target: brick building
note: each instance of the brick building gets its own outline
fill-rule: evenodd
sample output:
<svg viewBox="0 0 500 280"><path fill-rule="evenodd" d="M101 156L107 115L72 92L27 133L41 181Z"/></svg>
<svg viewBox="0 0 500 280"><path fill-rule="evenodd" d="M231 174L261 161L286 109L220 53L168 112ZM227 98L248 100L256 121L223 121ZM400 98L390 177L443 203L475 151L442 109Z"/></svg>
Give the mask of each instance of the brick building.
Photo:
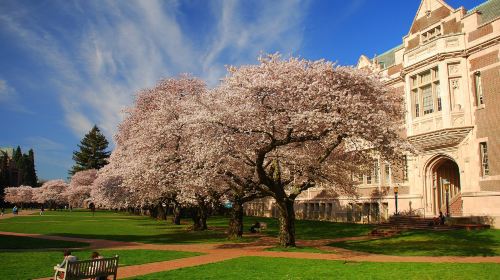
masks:
<svg viewBox="0 0 500 280"><path fill-rule="evenodd" d="M489 0L468 11L462 7L455 9L442 0L422 0L408 34L402 40L402 44L372 59L362 55L358 62L358 68L369 68L382 74L386 84L404 96L406 109L405 130L407 138L421 151L416 155L408 155L402 169L395 171L385 162L375 161L372 173L359 175L358 198L334 196L319 188L309 190L296 200L296 209L298 218L362 222L373 222L385 219L395 211L395 201L394 186L398 189L398 211L415 213L425 216L437 216L441 210L444 214L448 205L451 216L468 216L491 217L495 226L500 226L500 158L495 156L500 154L500 32L500 0ZM277 213L272 201L264 199L248 203L245 207L247 214L273 216Z"/></svg>

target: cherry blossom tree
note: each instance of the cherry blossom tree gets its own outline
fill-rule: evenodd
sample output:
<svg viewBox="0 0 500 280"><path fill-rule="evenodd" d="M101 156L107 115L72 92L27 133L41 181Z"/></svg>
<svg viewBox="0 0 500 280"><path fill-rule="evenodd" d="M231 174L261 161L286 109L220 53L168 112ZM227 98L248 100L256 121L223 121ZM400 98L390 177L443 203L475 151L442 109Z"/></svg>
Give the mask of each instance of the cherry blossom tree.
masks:
<svg viewBox="0 0 500 280"><path fill-rule="evenodd" d="M273 197L279 210L280 231L279 240L281 246L295 246L295 224L294 201L304 190L320 185L348 193L354 192L351 174L370 164L374 154L388 159L393 158L408 147L398 134L399 125L403 117L402 97L396 95L383 86L378 76L352 67L341 67L325 61L311 61L295 58L284 60L278 55L270 55L260 59L260 64L229 68L229 73L220 86L212 92L214 103L211 109L211 121L219 125L224 131L220 136L225 144L231 146L231 157L240 159L253 169L254 176L245 188L256 188L260 193ZM228 165L226 172L233 175L237 180L246 181Z"/></svg>
<svg viewBox="0 0 500 280"><path fill-rule="evenodd" d="M195 128L196 123L192 121L201 97L206 92L205 85L201 80L185 75L175 79L168 79L161 81L153 88L141 91L137 96L134 106L126 111L127 117L120 125L116 137L117 147L110 157L110 164L117 168L109 168L110 176L119 176L121 180L121 187L134 198L135 207L147 207L152 211L156 209L162 209L163 204L173 204L177 206L192 207L197 208L193 213L195 229L202 229L206 228L207 209L213 204L213 198L220 197L216 195L218 186L201 176L207 174L200 158L194 153L192 148L193 140L202 136L192 132Z"/></svg>
<svg viewBox="0 0 500 280"><path fill-rule="evenodd" d="M22 209L23 205L24 204L33 202L33 188L30 186L26 186L22 185L18 187L8 187L4 189L5 198L5 201L15 204L20 204Z"/></svg>
<svg viewBox="0 0 500 280"><path fill-rule="evenodd" d="M72 176L69 186L63 195L65 196L68 202L71 207L82 207L85 201L89 199L92 188L93 183L97 177L97 169L90 169L77 172Z"/></svg>
<svg viewBox="0 0 500 280"><path fill-rule="evenodd" d="M49 206L49 208L56 209L56 206L66 204L67 202L66 196L64 194L68 187L68 184L61 179L51 180L46 182L34 192L33 198L36 202L44 204L47 203Z"/></svg>

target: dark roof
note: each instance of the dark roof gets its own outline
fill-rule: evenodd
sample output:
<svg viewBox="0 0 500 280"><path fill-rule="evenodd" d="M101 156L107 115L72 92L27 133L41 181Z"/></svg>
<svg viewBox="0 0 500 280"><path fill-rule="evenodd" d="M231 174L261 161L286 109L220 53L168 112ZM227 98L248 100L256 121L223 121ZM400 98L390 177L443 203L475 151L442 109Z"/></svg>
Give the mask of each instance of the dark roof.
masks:
<svg viewBox="0 0 500 280"><path fill-rule="evenodd" d="M383 70L395 64L395 52L403 46L401 45L399 45L387 51L382 54L375 57L374 60L376 60Z"/></svg>
<svg viewBox="0 0 500 280"><path fill-rule="evenodd" d="M499 17L500 17L500 0L489 0L469 10L467 14L471 14L477 11L481 13L480 20L480 24L489 22Z"/></svg>

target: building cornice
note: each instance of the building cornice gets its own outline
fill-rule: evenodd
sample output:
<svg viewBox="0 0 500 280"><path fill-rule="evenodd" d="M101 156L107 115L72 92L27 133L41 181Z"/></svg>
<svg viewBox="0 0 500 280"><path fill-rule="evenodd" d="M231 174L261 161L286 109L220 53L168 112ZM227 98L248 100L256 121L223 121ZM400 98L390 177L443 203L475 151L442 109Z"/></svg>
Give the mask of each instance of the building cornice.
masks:
<svg viewBox="0 0 500 280"><path fill-rule="evenodd" d="M418 148L422 150L429 150L440 147L447 146L453 146L457 145L463 141L469 133L475 126L465 126L463 127L447 128L421 134L410 136L408 137L408 141Z"/></svg>
<svg viewBox="0 0 500 280"><path fill-rule="evenodd" d="M500 35L483 42L470 47L463 50L449 52L439 53L426 59L411 65L403 68L400 72L400 76L384 81L384 84L388 86L404 81L404 76L409 73L414 71L424 66L426 66L435 62L441 61L446 59L459 57L460 58L465 58L482 50L492 46L500 44Z"/></svg>

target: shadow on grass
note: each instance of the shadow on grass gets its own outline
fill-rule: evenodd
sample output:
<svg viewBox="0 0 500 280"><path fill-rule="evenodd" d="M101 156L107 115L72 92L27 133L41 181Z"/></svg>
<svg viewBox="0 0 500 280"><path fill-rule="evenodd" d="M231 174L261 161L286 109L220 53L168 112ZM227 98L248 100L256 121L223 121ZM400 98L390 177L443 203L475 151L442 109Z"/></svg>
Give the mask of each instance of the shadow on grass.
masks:
<svg viewBox="0 0 500 280"><path fill-rule="evenodd" d="M440 232L432 231L407 231L399 235L387 238L373 240L351 241L341 242L330 244L330 246L339 247L353 250L379 254L411 256L496 256L500 255L500 231L496 230L468 231L464 230L444 231Z"/></svg>
<svg viewBox="0 0 500 280"><path fill-rule="evenodd" d="M140 235L126 234L120 235L98 234L87 234L65 233L51 233L51 235L60 236L94 239L99 239L129 242L136 242L150 244L181 244L204 243L225 243L248 242L255 239L249 239L229 240L224 232L207 230L208 231L186 231L182 230L178 232L153 235Z"/></svg>

